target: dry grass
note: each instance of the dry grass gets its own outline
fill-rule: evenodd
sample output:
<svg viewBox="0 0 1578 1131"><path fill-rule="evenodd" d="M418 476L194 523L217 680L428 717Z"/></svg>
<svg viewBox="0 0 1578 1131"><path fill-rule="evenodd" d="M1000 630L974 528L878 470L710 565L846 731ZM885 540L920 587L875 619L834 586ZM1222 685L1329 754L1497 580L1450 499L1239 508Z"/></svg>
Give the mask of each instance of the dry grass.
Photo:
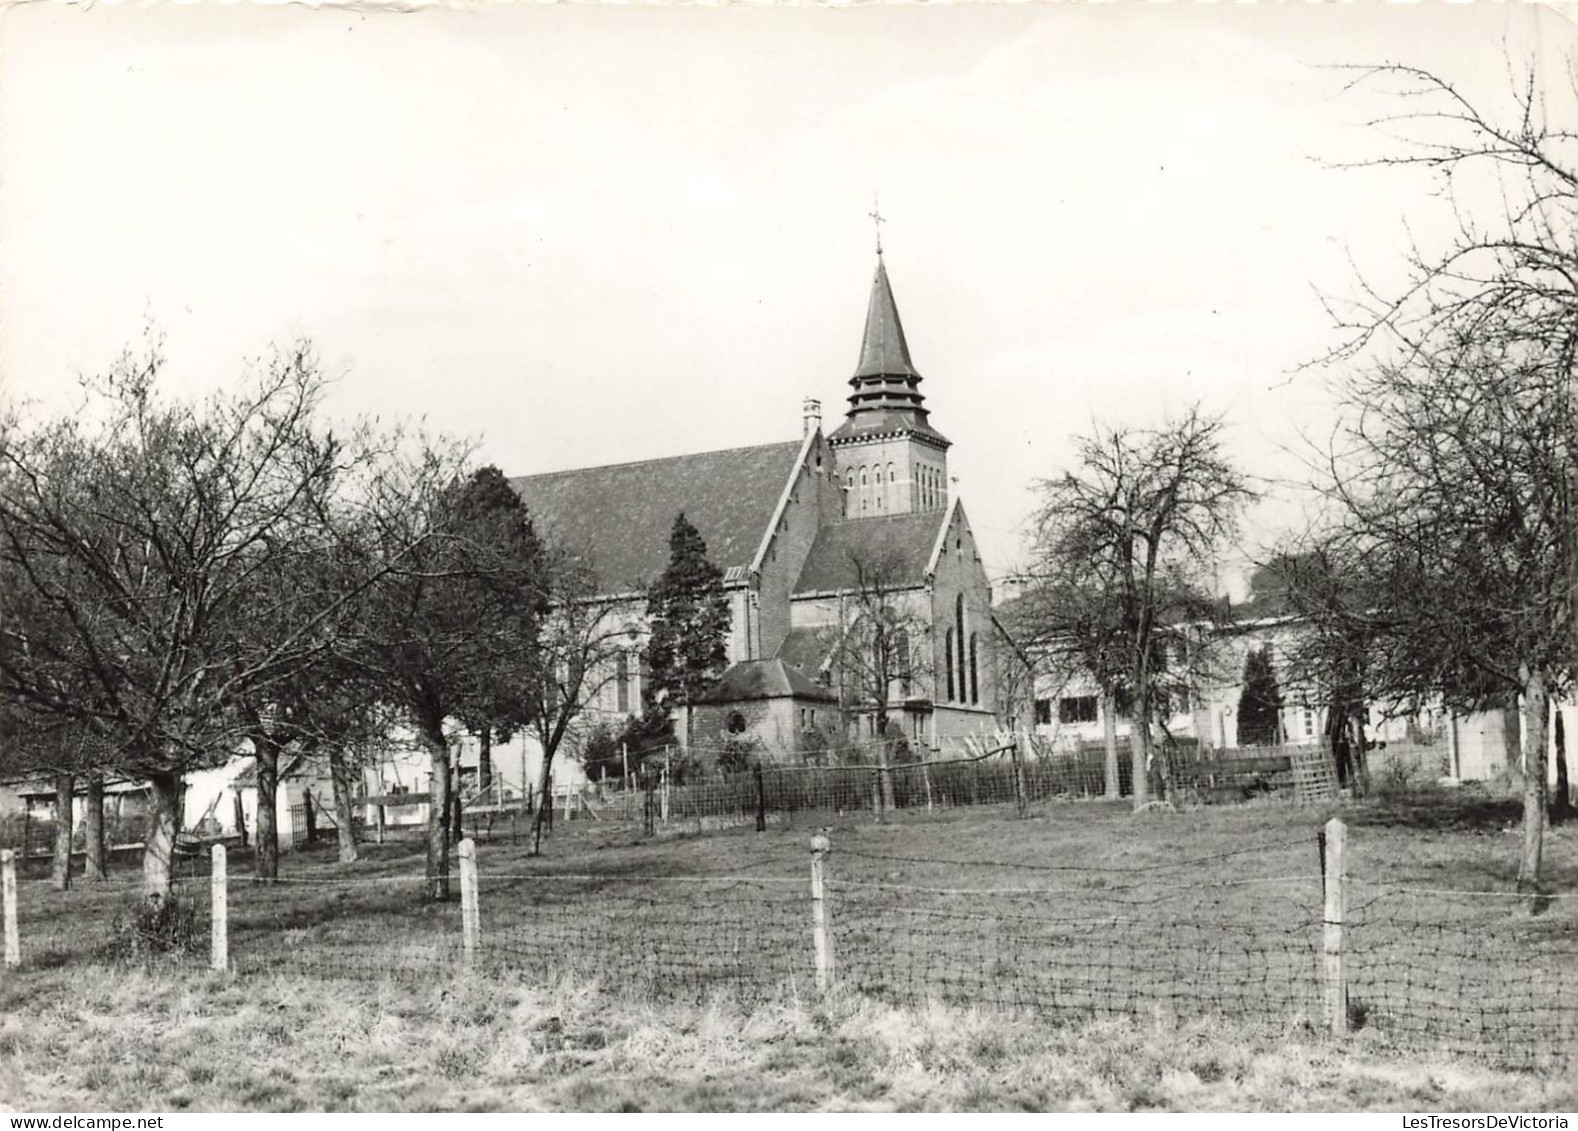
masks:
<svg viewBox="0 0 1578 1131"><path fill-rule="evenodd" d="M1319 867L1313 836L1327 814L1260 805L1132 816L1122 804L1051 805L1017 821L1006 808L909 813L882 827L865 815L833 821L831 875L841 883L969 889L956 897L847 887L833 898L845 983L888 996L888 1003L852 994L822 1010L796 997L810 985L802 887L810 832L824 820L644 840L631 824L563 821L540 859L503 837L480 844L484 932L503 971L455 980L459 908L420 900L420 846L409 841L370 847L357 866L338 866L328 849L287 856L281 886L249 884L245 859L231 861L233 978L203 972L200 958L152 969L105 968L99 956L112 916L136 897L135 873L61 895L37 880L23 883L24 972L0 984L0 1105L46 1109L785 1109L1174 1108L1195 1109L1546 1109L1571 1107L1578 1098L1564 1076L1496 1070L1488 1058L1457 1058L1439 1034L1370 1024L1339 1048L1311 1031L1307 1002L1228 1018L1207 999L1180 1001L1164 992L1186 969L1156 970L1150 998L1122 1003L1119 1017L1027 1016L992 991L1038 971L1111 953L1111 940L1013 936L1007 925L1034 898L1047 908L1162 907L1129 941L1156 942L1179 907L1203 919L1296 932L1295 958L1318 939ZM1513 884L1517 846L1500 799L1461 791L1348 810L1352 874L1399 886L1507 891ZM1453 955L1453 976L1488 971L1479 1006L1504 983L1530 996L1534 967L1493 940L1484 954ZM1572 982L1574 899L1540 917L1557 978ZM1520 920L1515 908L1493 901L1429 904L1431 915L1476 915L1488 941ZM923 950L914 908L940 919L965 910L990 926ZM1578 892L1571 829L1556 830L1550 851L1553 888ZM764 949L741 954L738 939L781 935L790 957L766 979L738 976L767 962ZM630 934L632 921L599 914L622 901L660 906L659 933ZM795 878L779 902L745 902L740 876ZM733 962L689 981L671 975L734 937ZM902 945L916 948L902 985L873 953ZM1419 989L1409 981L1372 1008L1407 1008ZM1025 885L1064 889L1052 897L981 894ZM653 960L664 964L668 994L637 976ZM338 957L359 980L319 977ZM1239 879L1303 876L1268 888Z"/></svg>
<svg viewBox="0 0 1578 1131"><path fill-rule="evenodd" d="M1422 1110L1571 1111L1578 1095L1571 1082L1491 1070L1441 1056L1407 1057L1358 1045L1341 1050L1298 1027L1276 1031L1213 1021L1121 1020L1058 1028L992 1013L938 1006L909 1011L851 999L818 1010L789 1000L742 1011L724 999L696 1006L617 1001L582 983L536 988L492 981L446 978L426 987L98 969L26 973L0 990L0 1106L19 1111L241 1110Z"/></svg>

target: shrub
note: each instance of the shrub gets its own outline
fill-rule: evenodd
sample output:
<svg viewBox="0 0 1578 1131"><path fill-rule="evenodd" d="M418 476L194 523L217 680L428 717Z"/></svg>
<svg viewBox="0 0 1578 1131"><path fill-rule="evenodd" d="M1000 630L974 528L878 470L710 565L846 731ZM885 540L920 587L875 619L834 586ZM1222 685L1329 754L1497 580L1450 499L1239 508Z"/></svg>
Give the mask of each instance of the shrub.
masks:
<svg viewBox="0 0 1578 1131"><path fill-rule="evenodd" d="M740 735L731 735L723 741L716 758L718 772L726 775L742 773L749 769L760 753L759 743L753 738Z"/></svg>
<svg viewBox="0 0 1578 1131"><path fill-rule="evenodd" d="M172 895L166 899L154 894L127 913L118 913L112 923L109 946L110 958L122 962L146 962L162 955L183 955L199 951L203 941L200 937L195 905Z"/></svg>

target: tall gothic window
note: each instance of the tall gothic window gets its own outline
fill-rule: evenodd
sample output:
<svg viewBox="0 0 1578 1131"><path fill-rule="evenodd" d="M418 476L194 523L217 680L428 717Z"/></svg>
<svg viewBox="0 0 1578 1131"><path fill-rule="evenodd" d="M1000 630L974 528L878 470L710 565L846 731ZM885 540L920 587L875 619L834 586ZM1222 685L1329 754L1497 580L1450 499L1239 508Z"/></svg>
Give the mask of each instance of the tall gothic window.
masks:
<svg viewBox="0 0 1578 1131"><path fill-rule="evenodd" d="M893 633L892 646L895 662L894 666L898 676L902 692L906 697L910 694L913 675L908 632L900 627Z"/></svg>
<svg viewBox="0 0 1578 1131"><path fill-rule="evenodd" d="M964 603L962 594L957 594L955 607L956 621L957 661L959 676L959 698L962 702L965 698L965 677L967 669L965 649L966 649L965 620Z"/></svg>
<svg viewBox="0 0 1578 1131"><path fill-rule="evenodd" d="M976 633L971 633L969 640L969 663L970 697L972 704L979 704L977 638Z"/></svg>
<svg viewBox="0 0 1578 1131"><path fill-rule="evenodd" d="M954 631L950 627L945 634L945 660L947 691L947 700L951 702L955 698Z"/></svg>
<svg viewBox="0 0 1578 1131"><path fill-rule="evenodd" d="M622 713L628 713L630 709L630 666L628 653L620 651L616 659L616 709Z"/></svg>

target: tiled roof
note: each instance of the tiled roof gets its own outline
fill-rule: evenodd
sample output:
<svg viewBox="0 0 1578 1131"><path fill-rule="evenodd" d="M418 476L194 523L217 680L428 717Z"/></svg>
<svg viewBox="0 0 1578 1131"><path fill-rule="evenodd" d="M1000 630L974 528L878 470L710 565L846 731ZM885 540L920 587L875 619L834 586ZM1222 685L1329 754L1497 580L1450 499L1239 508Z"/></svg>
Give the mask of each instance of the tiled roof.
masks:
<svg viewBox="0 0 1578 1131"><path fill-rule="evenodd" d="M854 377L895 376L920 377L911 361L904 333L883 261L879 258L870 298L860 358Z"/></svg>
<svg viewBox="0 0 1578 1131"><path fill-rule="evenodd" d="M928 414L926 410L914 407L885 407L877 409L866 408L852 414L829 435L828 440L835 445L847 441L872 436L913 433L931 438L944 448L951 446L951 442L928 423Z"/></svg>
<svg viewBox="0 0 1578 1131"><path fill-rule="evenodd" d="M791 628L776 653L776 658L808 675L813 675L818 672L832 650L832 642L827 628L801 626Z"/></svg>
<svg viewBox="0 0 1578 1131"><path fill-rule="evenodd" d="M617 592L645 587L661 573L668 563L670 533L676 515L683 511L705 541L711 562L727 573L748 568L767 529L803 442L795 441L512 478L510 482L526 503L540 531L566 549L588 560L606 591Z"/></svg>
<svg viewBox="0 0 1578 1131"><path fill-rule="evenodd" d="M778 659L745 661L735 664L725 671L717 684L699 700L706 703L721 703L789 697L822 701L837 701L833 693Z"/></svg>
<svg viewBox="0 0 1578 1131"><path fill-rule="evenodd" d="M819 530L795 586L795 594L856 588L856 561L881 571L883 583L889 586L915 586L923 583L925 570L947 513L940 510L922 513L857 519L824 525Z"/></svg>

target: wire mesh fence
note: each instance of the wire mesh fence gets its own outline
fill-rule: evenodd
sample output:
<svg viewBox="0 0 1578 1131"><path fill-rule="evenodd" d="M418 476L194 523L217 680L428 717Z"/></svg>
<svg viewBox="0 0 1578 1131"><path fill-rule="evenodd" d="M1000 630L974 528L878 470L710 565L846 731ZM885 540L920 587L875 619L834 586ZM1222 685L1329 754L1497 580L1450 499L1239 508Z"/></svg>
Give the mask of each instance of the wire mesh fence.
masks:
<svg viewBox="0 0 1578 1131"><path fill-rule="evenodd" d="M1381 1031L1412 1043L1425 1043L1471 1053L1492 1051L1514 1063L1563 1063L1578 1054L1578 900L1572 892L1537 901L1508 892L1479 892L1401 886L1363 877L1349 877L1349 906L1344 939L1349 961L1347 1009L1353 1027Z"/></svg>
<svg viewBox="0 0 1578 1131"><path fill-rule="evenodd" d="M757 820L792 820L798 815L879 813L886 809L933 811L975 806L1034 805L1107 796L1106 752L1097 744L1059 750L1030 739L987 740L985 753L876 764L869 745L858 748L856 764L785 764L788 759L765 758L763 766L738 772L683 776L652 772L641 783L586 786L580 808L595 818L725 827ZM1150 796L1183 805L1262 799L1297 805L1323 805L1337 799L1338 783L1329 748L1321 745L1276 747L1221 751L1186 743L1159 749L1149 771ZM1119 743L1118 795L1132 794L1132 762L1126 739Z"/></svg>
<svg viewBox="0 0 1578 1131"><path fill-rule="evenodd" d="M1081 860L1016 859L1011 851L971 854L894 848L885 835L858 836L845 830L822 864L822 884L812 885L803 836L762 838L769 848L738 866L715 855L713 872L683 843L664 843L637 868L619 864L573 873L539 858L512 859L507 845L482 850L472 894L457 902L426 899L428 884L403 856L356 876L326 868L264 884L233 876L226 888L229 968L239 975L280 974L339 979L421 981L462 969L513 980L587 979L616 994L700 1002L721 991L744 1003L815 995L819 984L898 1005L951 1004L1033 1014L1057 1022L1116 1016L1224 1017L1258 1023L1329 1028L1331 875L1322 875L1320 842L1310 833L1200 857L1104 866ZM1342 1026L1404 1046L1452 1049L1517 1067L1578 1063L1578 897L1560 892L1538 902L1511 894L1411 887L1363 873L1343 878L1339 896ZM154 960L197 971L208 965L209 877L181 875L175 887L186 947L159 956L127 949L128 927L145 908L135 876L70 892L71 916L58 914L61 897L40 880L19 886L26 966ZM476 944L468 945L462 927L466 898L481 919ZM824 955L815 944L818 920L831 942Z"/></svg>

